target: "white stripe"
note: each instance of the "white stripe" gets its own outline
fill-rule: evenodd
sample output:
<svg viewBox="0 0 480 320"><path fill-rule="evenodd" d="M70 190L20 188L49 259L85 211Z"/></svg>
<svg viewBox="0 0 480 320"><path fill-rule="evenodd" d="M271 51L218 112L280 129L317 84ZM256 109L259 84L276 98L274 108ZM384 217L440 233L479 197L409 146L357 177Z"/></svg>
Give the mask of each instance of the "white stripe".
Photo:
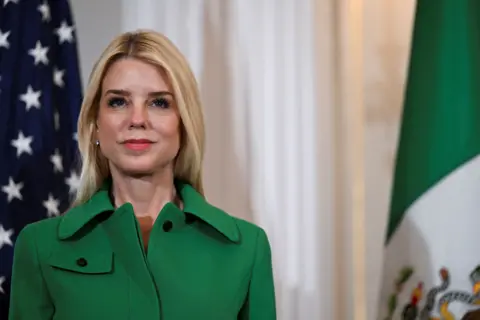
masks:
<svg viewBox="0 0 480 320"><path fill-rule="evenodd" d="M388 297L393 291L393 284L398 275L400 268L406 265L413 265L415 272L414 276L408 281L399 297L399 305L394 319L398 318L404 305L409 301L411 292L419 281L424 281L424 300L429 289L439 284L439 270L444 266L450 271L451 283L447 291L458 290L472 293L473 284L469 278L471 271L480 264L480 253L477 236L480 225L480 158L477 157L448 176L426 193L407 211L407 215L394 235L386 250L383 287L380 299L381 303L381 310L385 311ZM458 302L449 305L449 310L459 319L471 307ZM438 316L438 306L436 306L432 316ZM437 300L443 295L439 293ZM423 306L423 301L419 304Z"/></svg>

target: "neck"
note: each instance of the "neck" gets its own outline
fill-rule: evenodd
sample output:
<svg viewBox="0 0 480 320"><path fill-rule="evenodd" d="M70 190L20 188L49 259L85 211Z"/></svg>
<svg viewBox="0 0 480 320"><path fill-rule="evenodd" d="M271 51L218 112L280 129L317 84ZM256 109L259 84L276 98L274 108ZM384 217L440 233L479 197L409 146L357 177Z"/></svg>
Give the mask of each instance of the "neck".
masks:
<svg viewBox="0 0 480 320"><path fill-rule="evenodd" d="M115 207L119 207L125 203L131 203L133 207L136 216L141 217L149 216L155 220L162 208L169 202L174 202L176 198L176 192L174 184L173 172L169 171L162 172L151 176L137 177L126 176L112 169L112 192L114 197Z"/></svg>

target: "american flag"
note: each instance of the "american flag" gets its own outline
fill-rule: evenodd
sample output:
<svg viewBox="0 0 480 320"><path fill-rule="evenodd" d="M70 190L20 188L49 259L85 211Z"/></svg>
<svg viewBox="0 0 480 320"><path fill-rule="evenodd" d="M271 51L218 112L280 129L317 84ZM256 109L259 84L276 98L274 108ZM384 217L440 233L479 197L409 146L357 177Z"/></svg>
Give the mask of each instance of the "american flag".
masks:
<svg viewBox="0 0 480 320"><path fill-rule="evenodd" d="M0 319L7 319L12 263L16 236L26 224L61 214L68 206L72 195L78 184L78 161L76 139L76 123L81 103L82 95L74 24L68 0L0 0L0 264Z"/></svg>

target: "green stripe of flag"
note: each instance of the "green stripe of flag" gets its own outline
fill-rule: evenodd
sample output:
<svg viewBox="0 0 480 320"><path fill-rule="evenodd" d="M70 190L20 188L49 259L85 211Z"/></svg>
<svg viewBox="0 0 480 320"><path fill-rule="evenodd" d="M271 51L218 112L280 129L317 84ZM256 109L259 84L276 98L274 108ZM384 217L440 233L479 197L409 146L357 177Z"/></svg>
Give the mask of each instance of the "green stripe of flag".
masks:
<svg viewBox="0 0 480 320"><path fill-rule="evenodd" d="M479 153L480 149L480 0L442 0L438 1L418 0L416 9L415 22L411 50L410 61L396 164L387 235L387 243L401 222L406 211L412 203L445 176Z"/></svg>

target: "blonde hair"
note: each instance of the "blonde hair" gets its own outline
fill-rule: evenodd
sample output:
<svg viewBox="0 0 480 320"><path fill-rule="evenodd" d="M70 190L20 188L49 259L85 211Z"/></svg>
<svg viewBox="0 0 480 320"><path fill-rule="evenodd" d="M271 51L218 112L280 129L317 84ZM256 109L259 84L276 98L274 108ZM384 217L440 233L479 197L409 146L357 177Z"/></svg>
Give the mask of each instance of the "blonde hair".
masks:
<svg viewBox="0 0 480 320"><path fill-rule="evenodd" d="M175 177L191 184L203 196L202 167L205 139L205 134L203 114L198 86L194 75L186 59L173 43L165 36L157 32L146 30L140 30L135 32L127 32L116 37L106 48L92 70L79 115L77 132L79 149L82 163L80 179L80 184L73 202L73 206L85 203L100 187L106 178L110 176L107 160L101 153L95 142L96 120L98 112L103 80L108 69L115 61L124 58L134 58L148 63L164 70L172 87L181 120L181 143L179 152L175 161L174 172Z"/></svg>

